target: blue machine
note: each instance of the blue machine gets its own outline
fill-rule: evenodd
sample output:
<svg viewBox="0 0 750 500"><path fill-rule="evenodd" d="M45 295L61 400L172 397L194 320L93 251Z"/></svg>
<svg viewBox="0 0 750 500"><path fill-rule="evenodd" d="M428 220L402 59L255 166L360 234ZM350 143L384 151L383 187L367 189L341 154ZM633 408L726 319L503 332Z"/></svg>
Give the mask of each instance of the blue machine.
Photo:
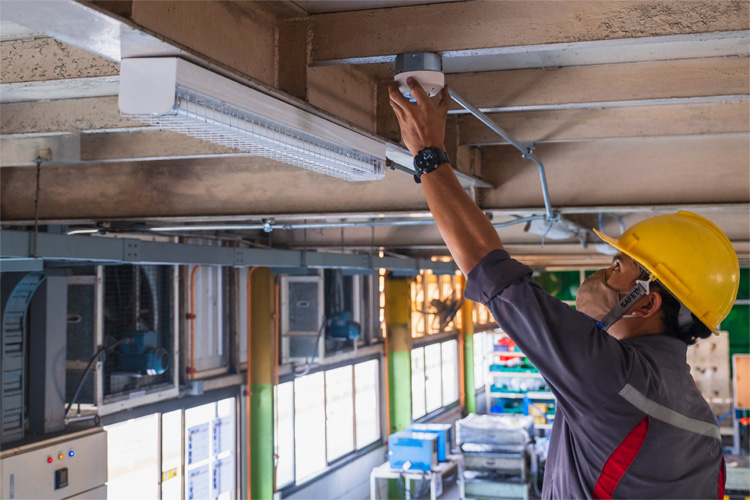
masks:
<svg viewBox="0 0 750 500"><path fill-rule="evenodd" d="M447 460L447 455L449 455L453 444L452 435L452 424L422 424L416 423L407 427L405 430L413 432L424 432L437 434L438 438L438 459L441 463Z"/></svg>
<svg viewBox="0 0 750 500"><path fill-rule="evenodd" d="M357 323L352 321L352 312L341 312L332 316L329 324L328 331L329 336L334 338L351 340L359 338L360 334L360 325Z"/></svg>
<svg viewBox="0 0 750 500"><path fill-rule="evenodd" d="M136 373L143 375L158 375L164 373L170 366L170 358L169 354L165 348L158 346L158 339L157 334L153 331L133 331L122 334L122 338L129 341L123 344L117 358L117 369L124 372Z"/></svg>
<svg viewBox="0 0 750 500"><path fill-rule="evenodd" d="M438 463L438 435L434 433L406 432L398 432L391 435L388 440L388 450L389 464L392 469L403 469L408 461L407 469L412 470L431 471Z"/></svg>

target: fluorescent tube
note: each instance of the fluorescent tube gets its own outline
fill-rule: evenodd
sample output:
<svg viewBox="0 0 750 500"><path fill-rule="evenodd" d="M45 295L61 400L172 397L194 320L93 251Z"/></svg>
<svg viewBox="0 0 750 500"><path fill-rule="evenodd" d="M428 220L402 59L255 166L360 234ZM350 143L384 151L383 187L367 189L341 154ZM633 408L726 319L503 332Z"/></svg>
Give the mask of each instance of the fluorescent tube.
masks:
<svg viewBox="0 0 750 500"><path fill-rule="evenodd" d="M152 58L123 59L121 63L119 106L122 115L146 123L256 155L265 157L331 176L351 181L381 180L385 174L385 142L368 137L183 60L176 58Z"/></svg>

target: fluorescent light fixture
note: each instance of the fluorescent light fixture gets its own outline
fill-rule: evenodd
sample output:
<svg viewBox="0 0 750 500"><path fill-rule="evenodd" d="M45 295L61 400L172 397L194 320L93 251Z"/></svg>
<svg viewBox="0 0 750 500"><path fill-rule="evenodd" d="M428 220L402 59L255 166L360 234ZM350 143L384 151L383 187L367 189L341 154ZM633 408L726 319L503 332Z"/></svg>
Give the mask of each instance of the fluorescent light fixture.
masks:
<svg viewBox="0 0 750 500"><path fill-rule="evenodd" d="M121 64L119 107L123 116L194 137L331 176L351 181L381 180L385 174L385 143L354 131L186 61L172 57L122 59Z"/></svg>

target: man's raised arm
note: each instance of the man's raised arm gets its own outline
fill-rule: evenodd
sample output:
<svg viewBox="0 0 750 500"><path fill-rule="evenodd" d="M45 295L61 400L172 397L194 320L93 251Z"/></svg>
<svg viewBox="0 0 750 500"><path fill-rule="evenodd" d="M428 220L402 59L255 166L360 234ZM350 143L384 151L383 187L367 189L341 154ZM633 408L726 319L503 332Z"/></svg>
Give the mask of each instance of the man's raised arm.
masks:
<svg viewBox="0 0 750 500"><path fill-rule="evenodd" d="M481 259L493 250L503 248L498 234L486 216L463 189L450 165L446 163L430 173L422 175L421 180L428 205L443 239L455 261L463 273L467 275ZM390 87L390 101L399 122L403 141L411 153L415 155L424 148L433 147L445 150L444 142L447 113L450 100L448 88L444 87L440 95L440 101L437 107L417 82L410 78L408 82L412 96L417 102L411 102L400 93L396 84Z"/></svg>

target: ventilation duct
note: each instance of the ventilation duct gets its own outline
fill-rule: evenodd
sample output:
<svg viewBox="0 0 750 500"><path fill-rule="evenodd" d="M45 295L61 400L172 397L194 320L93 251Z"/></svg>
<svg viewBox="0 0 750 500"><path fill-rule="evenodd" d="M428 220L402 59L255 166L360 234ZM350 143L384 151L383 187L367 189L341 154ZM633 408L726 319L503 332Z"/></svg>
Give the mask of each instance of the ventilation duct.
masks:
<svg viewBox="0 0 750 500"><path fill-rule="evenodd" d="M385 174L385 143L356 132L181 59L167 57L125 59L121 60L119 107L122 115L163 129L180 133L320 173L350 181L381 180Z"/></svg>

